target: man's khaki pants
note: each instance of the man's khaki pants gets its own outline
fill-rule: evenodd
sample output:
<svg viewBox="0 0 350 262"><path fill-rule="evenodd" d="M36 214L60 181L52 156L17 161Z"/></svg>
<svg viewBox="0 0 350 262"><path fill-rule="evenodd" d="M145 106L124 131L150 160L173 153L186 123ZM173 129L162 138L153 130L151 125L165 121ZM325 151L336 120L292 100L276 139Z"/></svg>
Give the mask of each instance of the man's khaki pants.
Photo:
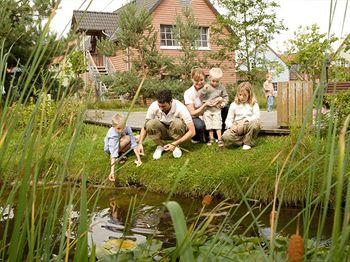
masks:
<svg viewBox="0 0 350 262"><path fill-rule="evenodd" d="M148 120L145 124L145 126L146 132L151 139L156 140L177 140L183 136L185 135L188 130L187 126L182 119L178 118L174 118L170 125L167 125L163 123L159 120L158 119L154 119Z"/></svg>
<svg viewBox="0 0 350 262"><path fill-rule="evenodd" d="M234 144L239 146L244 145L254 146L254 140L257 136L261 128L261 126L260 121L254 121L248 122L244 124L244 131L242 135L237 135L233 130L229 129L226 130L223 134L222 138L225 146L228 146Z"/></svg>

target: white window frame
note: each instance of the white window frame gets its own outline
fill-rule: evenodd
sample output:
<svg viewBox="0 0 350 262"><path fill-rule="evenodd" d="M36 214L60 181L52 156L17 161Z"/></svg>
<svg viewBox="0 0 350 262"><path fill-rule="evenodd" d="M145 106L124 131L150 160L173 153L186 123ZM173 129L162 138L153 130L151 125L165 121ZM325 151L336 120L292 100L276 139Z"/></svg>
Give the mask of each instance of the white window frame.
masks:
<svg viewBox="0 0 350 262"><path fill-rule="evenodd" d="M160 49L167 50L181 50L181 46L179 45L162 45L162 40L165 41L177 41L173 38L169 39L166 39L168 38L162 39L162 34L166 34L166 32L161 30L163 29L161 28L165 27L169 28L174 26L172 25L161 24L160 27L159 33L160 39ZM195 49L201 51L207 51L211 50L210 45L210 27L200 26L201 31L200 34L202 33L202 28L206 28L207 30L207 46L205 47L199 46ZM199 42L203 40L202 39L200 39L195 42ZM171 32L171 36L173 37L173 35ZM201 38L201 35L200 36Z"/></svg>
<svg viewBox="0 0 350 262"><path fill-rule="evenodd" d="M200 39L196 41L197 46L198 45L197 49L200 50L210 50L210 38L209 40L210 32L210 28L208 27L200 26L199 29L200 29L200 33L199 37ZM203 31L201 30L206 29L206 38L207 46L202 46L198 44L203 42L202 37L203 34L202 33Z"/></svg>

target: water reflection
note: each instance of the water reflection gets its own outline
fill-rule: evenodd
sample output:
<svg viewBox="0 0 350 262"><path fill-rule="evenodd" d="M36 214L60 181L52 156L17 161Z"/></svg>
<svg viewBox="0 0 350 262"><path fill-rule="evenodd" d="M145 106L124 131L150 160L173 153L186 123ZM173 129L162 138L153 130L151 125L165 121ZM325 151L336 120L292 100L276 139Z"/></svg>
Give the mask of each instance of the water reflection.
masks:
<svg viewBox="0 0 350 262"><path fill-rule="evenodd" d="M120 208L116 199L112 197L109 202L109 208L105 208L97 212L93 213L89 230L88 237L89 245L95 244L97 246L101 246L110 240L123 238L123 239L135 241L137 245L146 242L148 236L161 236L157 228L159 217L161 210L155 207L146 205L141 206L135 213L133 219L128 219L132 221L127 226L125 211Z"/></svg>
<svg viewBox="0 0 350 262"><path fill-rule="evenodd" d="M14 218L14 208L12 206L8 205L5 207L1 207L0 205L0 222L4 222L6 221Z"/></svg>

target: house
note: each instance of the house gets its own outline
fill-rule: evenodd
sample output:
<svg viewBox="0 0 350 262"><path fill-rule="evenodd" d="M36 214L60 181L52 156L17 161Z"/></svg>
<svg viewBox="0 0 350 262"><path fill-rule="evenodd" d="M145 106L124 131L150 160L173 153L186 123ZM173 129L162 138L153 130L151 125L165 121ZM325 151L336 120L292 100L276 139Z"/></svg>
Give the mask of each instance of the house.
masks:
<svg viewBox="0 0 350 262"><path fill-rule="evenodd" d="M337 50L334 54L332 58L332 60L335 59L339 59L340 66L350 67L350 33L342 42L338 49Z"/></svg>
<svg viewBox="0 0 350 262"><path fill-rule="evenodd" d="M268 71L272 73L272 82L275 83L281 82L285 82L290 80L290 71L288 66L287 65L281 58L271 47L267 45L263 48L262 52L262 56L267 63Z"/></svg>
<svg viewBox="0 0 350 262"><path fill-rule="evenodd" d="M158 31L157 47L160 52L170 57L178 57L181 53L181 49L174 37L172 30L177 14L181 14L183 8L187 6L191 8L200 28L200 39L198 39L198 48L196 52L198 56L202 56L206 53L220 50L211 39L211 26L215 21L219 14L213 5L209 0L136 0L131 3L136 4L137 8L146 8L149 12L152 18L154 28ZM120 71L128 71L132 66L126 50L118 50L115 56L111 57L105 57L97 52L96 45L97 39L106 38L112 38L117 29L118 15L126 7L124 6L119 9L111 13L100 12L73 11L72 28L81 33L83 41L81 45L84 50L89 50L89 61L95 64L99 70L103 69L108 72L113 70ZM232 61L224 61L222 65L224 76L222 80L225 83L236 83L236 77L234 60L235 52L231 53ZM231 34L230 29L225 29L223 34ZM209 68L204 69L208 72Z"/></svg>
<svg viewBox="0 0 350 262"><path fill-rule="evenodd" d="M257 66L264 68L268 71L272 73L272 81L274 85L275 91L277 91L277 82L283 82L290 81L294 74L292 74L292 70L277 52L276 52L268 45L264 45L258 49L257 56L256 60L260 63L262 63ZM248 70L244 64L241 64L238 69L244 71Z"/></svg>
<svg viewBox="0 0 350 262"><path fill-rule="evenodd" d="M300 65L296 63L295 62L295 54L287 54L289 55L284 54L280 54L279 56L284 63L288 66L289 70L289 80L286 81L308 81L308 75L304 73L300 73Z"/></svg>

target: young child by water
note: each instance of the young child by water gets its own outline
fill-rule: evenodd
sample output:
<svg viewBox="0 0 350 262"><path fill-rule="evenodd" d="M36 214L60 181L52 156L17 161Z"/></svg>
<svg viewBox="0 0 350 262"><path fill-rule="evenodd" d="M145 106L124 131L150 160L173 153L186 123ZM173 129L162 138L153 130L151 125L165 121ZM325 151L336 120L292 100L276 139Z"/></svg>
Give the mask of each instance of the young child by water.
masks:
<svg viewBox="0 0 350 262"><path fill-rule="evenodd" d="M112 127L108 131L104 139L104 151L110 155L111 163L111 168L110 173L108 177L110 181L115 181L114 173L115 169L115 165L118 158L121 155L125 153L130 149L134 149L134 152L136 156L135 164L139 167L142 163L141 160L140 155L136 149L137 145L136 139L133 134L132 129L129 127L124 125L125 120L123 116L119 114L117 114L112 117Z"/></svg>
<svg viewBox="0 0 350 262"><path fill-rule="evenodd" d="M222 123L221 110L228 102L228 96L227 92L225 88L221 83L221 81L223 74L222 70L219 68L212 68L209 72L209 82L203 88L199 90L200 97L203 103L207 102L210 104L206 108L203 114L203 118L206 128L209 133L209 140L208 145L212 145L214 141L214 131L216 132L218 140L218 146L223 147L222 137L222 133L221 131L222 127Z"/></svg>
<svg viewBox="0 0 350 262"><path fill-rule="evenodd" d="M267 100L267 111L269 112L273 111L274 99L274 90L272 80L272 75L271 73L267 73L266 76L266 80L263 85L265 96Z"/></svg>
<svg viewBox="0 0 350 262"><path fill-rule="evenodd" d="M249 150L254 144L254 140L257 136L260 130L260 113L259 106L257 102L253 93L251 84L248 82L242 82L238 87L237 91L236 96L233 103L231 103L229 110L228 115L225 122L227 129L222 136L225 146L228 146L232 144L235 144L239 146L243 146L243 150Z"/></svg>

